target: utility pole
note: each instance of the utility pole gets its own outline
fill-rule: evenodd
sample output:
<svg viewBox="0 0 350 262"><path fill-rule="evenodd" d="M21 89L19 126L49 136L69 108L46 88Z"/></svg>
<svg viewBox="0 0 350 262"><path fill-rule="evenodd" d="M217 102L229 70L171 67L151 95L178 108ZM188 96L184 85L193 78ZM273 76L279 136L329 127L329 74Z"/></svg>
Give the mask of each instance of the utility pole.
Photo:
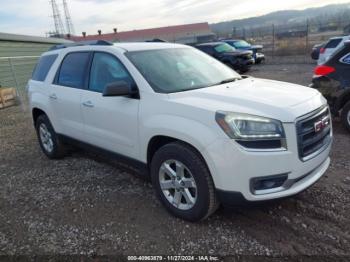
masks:
<svg viewBox="0 0 350 262"><path fill-rule="evenodd" d="M67 3L67 1L65 0L63 0L63 5L65 17L65 19L67 31L68 34L73 35L75 34L74 26L73 25L69 10Z"/></svg>
<svg viewBox="0 0 350 262"><path fill-rule="evenodd" d="M55 29L55 35L57 36L61 36L65 34L65 30L62 22L60 12L58 8L57 4L55 0L50 0L50 1L52 8L52 12L54 21Z"/></svg>

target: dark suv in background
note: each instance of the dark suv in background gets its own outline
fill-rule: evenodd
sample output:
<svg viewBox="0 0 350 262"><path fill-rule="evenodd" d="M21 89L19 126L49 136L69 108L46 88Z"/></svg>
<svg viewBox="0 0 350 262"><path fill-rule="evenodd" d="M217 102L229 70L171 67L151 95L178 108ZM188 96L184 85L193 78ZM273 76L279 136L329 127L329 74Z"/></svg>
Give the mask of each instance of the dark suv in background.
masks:
<svg viewBox="0 0 350 262"><path fill-rule="evenodd" d="M227 39L221 40L238 50L244 51L245 50L249 50L253 52L253 57L255 61L256 64L259 64L265 61L265 56L262 52L263 45L252 45L244 40Z"/></svg>
<svg viewBox="0 0 350 262"><path fill-rule="evenodd" d="M320 65L315 68L311 87L318 89L325 97L327 99L332 111L333 115L338 116L340 115L342 121L345 127L350 131L350 41L346 41L344 45L335 52L324 64Z"/></svg>
<svg viewBox="0 0 350 262"><path fill-rule="evenodd" d="M241 73L244 73L248 71L254 63L253 52L248 50L237 50L233 47L226 43L222 42L214 42L210 43L205 43L196 45L195 47L200 50L210 55Z"/></svg>

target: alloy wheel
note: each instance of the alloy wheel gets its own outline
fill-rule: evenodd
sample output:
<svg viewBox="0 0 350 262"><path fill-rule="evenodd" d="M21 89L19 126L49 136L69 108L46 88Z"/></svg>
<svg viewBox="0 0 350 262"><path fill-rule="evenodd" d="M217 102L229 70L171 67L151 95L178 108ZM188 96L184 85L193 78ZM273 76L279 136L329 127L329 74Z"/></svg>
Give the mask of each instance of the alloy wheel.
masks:
<svg viewBox="0 0 350 262"><path fill-rule="evenodd" d="M52 152L54 147L53 143L52 136L46 125L43 123L41 123L39 127L39 131L40 139L42 143L42 145L47 152L50 153Z"/></svg>
<svg viewBox="0 0 350 262"><path fill-rule="evenodd" d="M160 168L159 173L159 181L160 187L164 195L168 202L177 208L181 210L188 210L192 208L195 204L197 200L197 188L195 180L190 170L181 162L177 160L168 160L163 162Z"/></svg>

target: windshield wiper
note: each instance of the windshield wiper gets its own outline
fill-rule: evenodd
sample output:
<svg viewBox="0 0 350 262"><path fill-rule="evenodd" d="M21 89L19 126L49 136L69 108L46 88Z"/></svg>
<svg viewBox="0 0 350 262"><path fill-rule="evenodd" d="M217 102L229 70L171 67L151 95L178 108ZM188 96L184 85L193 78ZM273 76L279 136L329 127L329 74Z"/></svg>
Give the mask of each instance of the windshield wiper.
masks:
<svg viewBox="0 0 350 262"><path fill-rule="evenodd" d="M210 85L207 87L214 86L224 84L232 82L236 82L234 81L239 80L242 78L237 78L238 77L234 78L229 78L221 81L217 83L215 83L211 85Z"/></svg>
<svg viewBox="0 0 350 262"><path fill-rule="evenodd" d="M241 79L239 78L231 78L223 80L222 81L218 83L218 85L232 82L236 82L234 81Z"/></svg>

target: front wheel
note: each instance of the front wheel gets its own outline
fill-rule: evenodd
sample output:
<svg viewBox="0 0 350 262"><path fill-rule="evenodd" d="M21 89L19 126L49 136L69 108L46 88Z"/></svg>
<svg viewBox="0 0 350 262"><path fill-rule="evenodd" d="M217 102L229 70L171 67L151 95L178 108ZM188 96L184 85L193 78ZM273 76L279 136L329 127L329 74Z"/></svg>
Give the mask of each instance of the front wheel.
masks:
<svg viewBox="0 0 350 262"><path fill-rule="evenodd" d="M219 204L215 193L214 184L208 169L204 161L196 150L186 144L178 142L173 142L162 147L157 151L152 159L151 166L151 170L152 182L158 197L167 210L175 216L190 221L198 221L206 218L216 210Z"/></svg>
<svg viewBox="0 0 350 262"><path fill-rule="evenodd" d="M341 117L342 122L345 127L346 127L349 132L350 132L350 101L348 101L345 105L342 110Z"/></svg>

